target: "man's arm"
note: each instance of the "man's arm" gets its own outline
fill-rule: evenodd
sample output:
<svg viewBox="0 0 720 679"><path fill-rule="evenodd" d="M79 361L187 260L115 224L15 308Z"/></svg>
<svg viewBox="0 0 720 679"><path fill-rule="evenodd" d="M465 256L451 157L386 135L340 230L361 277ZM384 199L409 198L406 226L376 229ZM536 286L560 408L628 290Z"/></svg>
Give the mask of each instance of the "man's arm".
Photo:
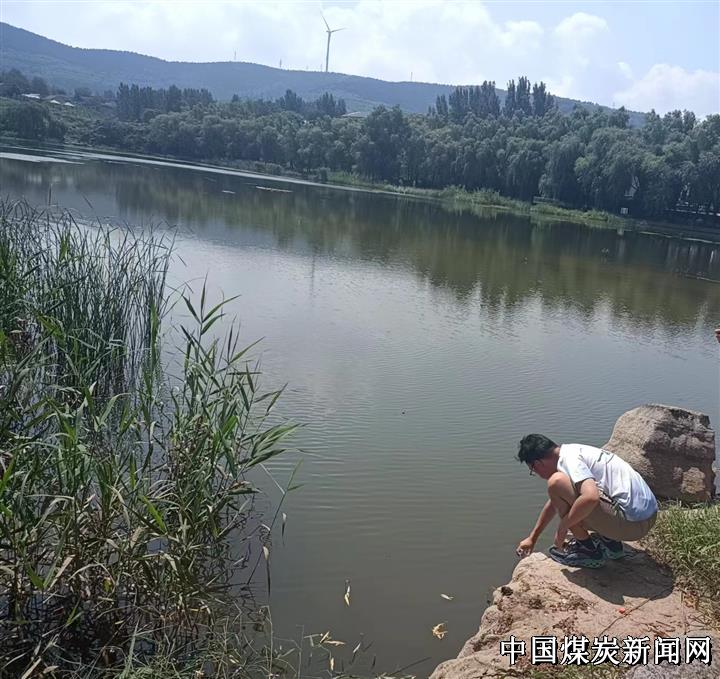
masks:
<svg viewBox="0 0 720 679"><path fill-rule="evenodd" d="M529 538L535 543L549 523L551 522L557 512L549 499L545 504L532 531L531 532Z"/></svg>
<svg viewBox="0 0 720 679"><path fill-rule="evenodd" d="M521 541L516 550L519 556L524 556L532 551L539 537L547 526L552 520L555 515L556 511L550 500L548 500L541 511L539 516L533 529L528 537Z"/></svg>

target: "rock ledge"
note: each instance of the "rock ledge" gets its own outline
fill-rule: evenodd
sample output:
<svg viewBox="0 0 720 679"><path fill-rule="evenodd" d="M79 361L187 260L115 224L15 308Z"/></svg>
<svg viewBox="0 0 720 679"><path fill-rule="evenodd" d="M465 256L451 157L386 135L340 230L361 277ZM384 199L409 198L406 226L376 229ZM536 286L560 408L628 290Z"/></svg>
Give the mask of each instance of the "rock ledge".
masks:
<svg viewBox="0 0 720 679"><path fill-rule="evenodd" d="M609 562L599 570L573 569L558 564L542 553L535 553L522 560L515 569L511 581L494 592L492 605L485 610L478 633L467 641L456 659L444 662L436 668L430 679L463 679L508 676L503 670L509 668L509 661L499 655L499 643L512 635L526 642L528 654L514 666L513 677L528 671L531 636L552 635L560 639L572 635L584 635L592 641L594 637L616 637L621 645L625 637L649 637L652 650L655 637L712 636L714 659L711 667L698 663L673 667L666 664L631 670L637 677L687 677L715 679L720 676L720 641L717 632L708 630L695 610L684 601L682 593L674 588L673 577L648 555L632 546L626 559Z"/></svg>

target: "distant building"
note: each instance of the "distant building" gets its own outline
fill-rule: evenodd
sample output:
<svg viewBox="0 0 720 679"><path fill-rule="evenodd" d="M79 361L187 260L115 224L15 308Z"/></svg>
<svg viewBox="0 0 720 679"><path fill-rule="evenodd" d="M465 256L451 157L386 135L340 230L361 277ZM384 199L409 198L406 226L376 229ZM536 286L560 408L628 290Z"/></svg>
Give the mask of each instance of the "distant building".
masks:
<svg viewBox="0 0 720 679"><path fill-rule="evenodd" d="M28 93L26 94L22 94L23 97L30 99L36 100L40 100L41 99L41 95L34 93Z"/></svg>

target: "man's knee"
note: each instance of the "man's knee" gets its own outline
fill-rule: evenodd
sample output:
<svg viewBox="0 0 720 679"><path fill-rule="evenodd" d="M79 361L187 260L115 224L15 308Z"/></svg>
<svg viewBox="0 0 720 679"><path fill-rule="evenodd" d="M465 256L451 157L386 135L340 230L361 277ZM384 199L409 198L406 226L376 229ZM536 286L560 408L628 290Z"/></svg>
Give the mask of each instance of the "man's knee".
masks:
<svg viewBox="0 0 720 679"><path fill-rule="evenodd" d="M572 483L568 475L559 471L557 471L548 478L547 483L548 492L551 496L554 495L563 497L567 496L568 492L574 494Z"/></svg>

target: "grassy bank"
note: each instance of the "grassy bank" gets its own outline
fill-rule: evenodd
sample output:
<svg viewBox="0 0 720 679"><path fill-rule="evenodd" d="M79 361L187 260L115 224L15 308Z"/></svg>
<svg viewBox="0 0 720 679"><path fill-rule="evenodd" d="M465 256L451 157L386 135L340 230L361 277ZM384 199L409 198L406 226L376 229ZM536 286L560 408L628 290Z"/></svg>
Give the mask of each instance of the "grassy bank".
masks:
<svg viewBox="0 0 720 679"><path fill-rule="evenodd" d="M494 190L482 189L471 191L458 187L449 187L439 190L400 186L391 184L370 182L352 174L331 172L328 176L329 183L373 190L380 190L401 195L440 201L448 208L463 209L473 211L484 217L489 210L505 210L517 214L529 216L533 221L563 221L598 227L636 229L643 230L651 226L650 222L614 215L607 212L592 210L585 211L560 207L547 204L535 204L506 197Z"/></svg>
<svg viewBox="0 0 720 679"><path fill-rule="evenodd" d="M657 522L644 544L652 556L661 563L671 568L678 583L694 600L699 610L705 614L716 628L720 630L720 503L695 509L688 509L674 504L660 512Z"/></svg>
<svg viewBox="0 0 720 679"><path fill-rule="evenodd" d="M258 565L262 575L270 553L269 533L253 516L253 487L246 478L250 469L283 452L283 441L295 428L288 424L268 424L267 417L280 394L259 391L259 375L237 343L235 331L216 337L224 305L170 292L165 282L173 245L169 236L76 223L67 212L39 212L22 203L0 202L0 638L0 676L102 677L107 676L266 676L275 659L254 630L264 624L263 614L242 587ZM182 329L177 365L163 361L164 320L172 303L182 304L191 320Z"/></svg>

